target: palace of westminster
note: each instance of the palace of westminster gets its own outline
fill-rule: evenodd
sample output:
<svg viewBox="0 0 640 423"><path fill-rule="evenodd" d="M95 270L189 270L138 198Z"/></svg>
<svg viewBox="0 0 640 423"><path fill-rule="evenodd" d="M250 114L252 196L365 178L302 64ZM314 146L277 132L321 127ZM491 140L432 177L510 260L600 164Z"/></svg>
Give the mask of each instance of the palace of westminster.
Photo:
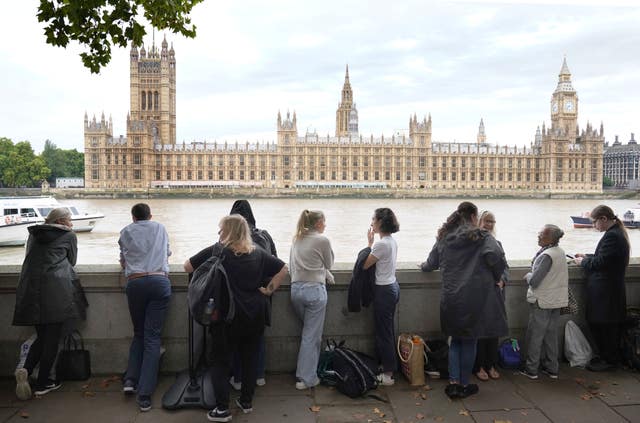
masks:
<svg viewBox="0 0 640 423"><path fill-rule="evenodd" d="M159 50L154 44L149 51L133 46L130 52L130 112L127 117L127 136L113 137L111 120L84 117L85 165L85 188L89 190L130 190L156 188L227 188L232 187L290 189L373 189L428 190L451 193L492 194L602 192L604 135L602 124L596 129L589 124L580 131L578 124L578 97L565 59L560 70L558 84L551 97L551 126L537 129L534 142L528 147L499 146L487 143L484 126L481 119L476 143L432 142L432 121L430 115L420 120L414 115L410 117L408 134L374 137L358 133L358 115L347 68L336 118L335 136L320 136L315 133L298 134L296 113L283 115L278 112L276 141L267 143L208 142L176 143L176 61L173 46L169 48L165 38Z"/></svg>

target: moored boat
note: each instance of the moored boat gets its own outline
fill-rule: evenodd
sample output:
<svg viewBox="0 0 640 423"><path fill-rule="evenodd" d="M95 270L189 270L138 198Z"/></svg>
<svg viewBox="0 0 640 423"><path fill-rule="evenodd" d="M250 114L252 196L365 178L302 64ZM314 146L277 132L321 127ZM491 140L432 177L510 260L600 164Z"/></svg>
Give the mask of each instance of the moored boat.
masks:
<svg viewBox="0 0 640 423"><path fill-rule="evenodd" d="M23 218L18 214L4 214L0 220L0 247L11 246L19 246L24 245L28 237L28 232L27 228L32 225L38 223L38 220L33 218Z"/></svg>
<svg viewBox="0 0 640 423"><path fill-rule="evenodd" d="M630 228L640 228L640 208L630 208L623 214L623 218L622 220L625 227Z"/></svg>
<svg viewBox="0 0 640 423"><path fill-rule="evenodd" d="M3 216L14 215L19 216L22 221L26 220L35 223L42 223L44 219L52 209L59 207L67 208L70 212L74 232L89 232L94 228L98 221L104 218L104 215L100 213L88 213L79 211L75 206L60 203L53 197L47 195L42 197L4 197L0 198L0 210L3 210Z"/></svg>
<svg viewBox="0 0 640 423"><path fill-rule="evenodd" d="M585 212L580 216L570 216L573 222L573 227L576 228L592 228L593 224L590 217L590 212Z"/></svg>

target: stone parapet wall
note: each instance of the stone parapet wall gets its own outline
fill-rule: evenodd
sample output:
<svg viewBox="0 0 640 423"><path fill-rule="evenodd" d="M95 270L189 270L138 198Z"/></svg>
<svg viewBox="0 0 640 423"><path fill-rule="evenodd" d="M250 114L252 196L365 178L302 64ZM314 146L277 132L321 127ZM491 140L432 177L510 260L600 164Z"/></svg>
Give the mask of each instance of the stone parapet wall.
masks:
<svg viewBox="0 0 640 423"><path fill-rule="evenodd" d="M79 328L92 355L92 371L97 374L118 374L125 370L132 329L124 289L125 280L118 267L113 265L79 265L77 268L90 304L87 321L79 323ZM398 265L397 277L401 287L395 327L398 332L415 332L428 337L440 336L439 304L441 283L439 272L421 273L414 263L402 263ZM373 353L373 318L371 308L358 313L348 313L347 308L347 293L352 263L337 264L334 272L336 284L328 287L328 303L324 331L325 338L346 339L350 347ZM294 371L301 327L291 307L289 284L285 282L273 296L273 326L266 329L266 366L268 371ZM171 275L173 290L169 313L163 333L163 345L166 350L161 369L166 372L175 372L187 368L187 311L186 302L187 276L179 266L173 265ZM12 375L18 358L19 345L35 331L32 327L15 327L11 325L20 265L0 265L0 319L3 329L0 335L0 376ZM506 287L506 304L511 336L523 339L528 317L528 305L525 300L526 286L522 279L529 269L527 261L510 262L511 283ZM633 260L627 272L627 301L629 305L640 305L640 260ZM580 303L584 304L584 276L581 269L570 266L570 284ZM584 307L577 319L580 324L584 322ZM570 318L563 316L561 324Z"/></svg>

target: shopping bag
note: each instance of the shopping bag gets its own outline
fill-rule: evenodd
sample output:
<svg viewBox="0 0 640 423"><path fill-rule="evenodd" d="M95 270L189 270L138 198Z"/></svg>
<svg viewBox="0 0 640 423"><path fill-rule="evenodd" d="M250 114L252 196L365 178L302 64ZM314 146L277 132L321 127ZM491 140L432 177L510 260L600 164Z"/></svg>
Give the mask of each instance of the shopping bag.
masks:
<svg viewBox="0 0 640 423"><path fill-rule="evenodd" d="M424 341L420 336L413 334L402 334L398 337L397 350L401 363L402 372L412 386L421 386L425 384L424 367Z"/></svg>
<svg viewBox="0 0 640 423"><path fill-rule="evenodd" d="M86 380L90 378L91 374L91 370L90 355L89 351L84 348L84 343L79 331L75 330L66 337L64 341L64 347L59 353L56 368L57 376L59 380Z"/></svg>

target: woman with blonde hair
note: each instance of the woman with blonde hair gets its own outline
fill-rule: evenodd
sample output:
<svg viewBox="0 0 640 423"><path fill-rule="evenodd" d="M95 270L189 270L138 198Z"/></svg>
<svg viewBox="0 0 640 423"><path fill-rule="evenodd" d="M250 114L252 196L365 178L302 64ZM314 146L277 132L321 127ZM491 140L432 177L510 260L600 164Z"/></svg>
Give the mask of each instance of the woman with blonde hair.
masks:
<svg viewBox="0 0 640 423"><path fill-rule="evenodd" d="M490 379L497 379L501 376L496 369L498 358L498 337L478 338L475 364L474 369L475 376L482 381L486 381ZM508 280L508 265L503 272L502 276L495 284L496 297L502 300L498 305L500 310L487 310L487 313L493 313L497 311L506 315L504 303L504 287ZM496 219L494 214L490 211L485 210L480 213L478 220L478 226L487 231L495 237L495 229ZM501 243L496 240L499 246L502 247ZM492 302L491 305L496 305Z"/></svg>
<svg viewBox="0 0 640 423"><path fill-rule="evenodd" d="M296 389L303 390L318 385L317 369L320 352L327 300L326 281L333 282L333 278L330 272L334 262L334 256L329 239L322 235L326 227L324 214L320 211L303 210L298 220L297 227L291 250L289 263L291 275L291 298L294 310L303 325L296 369Z"/></svg>
<svg viewBox="0 0 640 423"><path fill-rule="evenodd" d="M622 332L622 324L626 318L626 304L625 277L626 269L629 263L630 245L625 227L622 222L615 214L611 208L605 205L599 205L593 209L590 215L596 230L604 233L593 254L575 254L575 262L584 269L587 276L587 283L586 287L587 295L586 318L600 355L590 362L586 369L593 371L603 371L620 365L620 343Z"/></svg>
<svg viewBox="0 0 640 423"><path fill-rule="evenodd" d="M252 400L255 389L257 366L257 354L260 340L264 331L267 299L279 286L288 272L284 262L268 253L264 249L255 247L251 238L249 225L241 215L232 215L222 218L219 224L219 242L213 247L213 254L222 254L222 261L235 301L235 316L231 323L215 323L210 326L212 342L212 376L216 401L216 408L208 412L207 418L211 421L220 422L228 422L232 418L229 408L229 394L230 386L228 382L231 369L233 351L237 350L240 356L242 371L242 379L241 394L236 403L243 413L250 413L252 409ZM266 288L261 285L266 278L272 278Z"/></svg>
<svg viewBox="0 0 640 423"><path fill-rule="evenodd" d="M16 293L16 301L13 319L13 326L35 326L37 337L30 349L23 367L16 370L16 393L19 399L26 400L31 397L31 389L28 382L28 376L39 363L38 378L34 387L34 395L41 396L62 386L58 381L49 379L50 372L56 358L63 324L66 320L80 317L74 301L75 288L72 281L77 277L74 268L77 256L77 238L72 230L71 215L67 208L53 208L47 216L44 224L28 227L29 235L25 256Z"/></svg>

